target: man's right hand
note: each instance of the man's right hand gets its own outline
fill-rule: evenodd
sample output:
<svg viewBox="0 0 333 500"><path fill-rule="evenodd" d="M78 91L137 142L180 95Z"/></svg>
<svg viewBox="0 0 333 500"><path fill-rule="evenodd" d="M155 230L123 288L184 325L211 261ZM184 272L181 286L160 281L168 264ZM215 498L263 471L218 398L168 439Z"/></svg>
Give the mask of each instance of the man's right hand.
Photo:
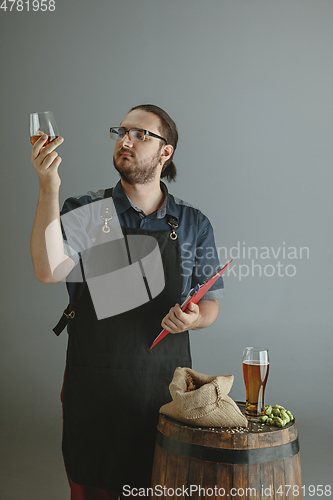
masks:
<svg viewBox="0 0 333 500"><path fill-rule="evenodd" d="M38 175L40 180L40 189L45 193L54 193L58 191L61 183L61 180L58 174L58 168L62 160L58 155L58 153L54 150L65 140L61 137L59 137L46 146L44 148L44 145L47 140L48 136L39 131L37 135L41 135L32 148L31 160Z"/></svg>

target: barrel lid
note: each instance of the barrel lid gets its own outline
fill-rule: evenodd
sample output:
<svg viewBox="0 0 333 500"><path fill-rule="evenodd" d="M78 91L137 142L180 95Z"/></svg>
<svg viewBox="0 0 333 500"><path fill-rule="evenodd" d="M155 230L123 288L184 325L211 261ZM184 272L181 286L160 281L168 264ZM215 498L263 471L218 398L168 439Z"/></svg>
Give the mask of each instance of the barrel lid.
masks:
<svg viewBox="0 0 333 500"><path fill-rule="evenodd" d="M234 448L246 446L247 448L268 447L290 442L294 440L298 437L296 424L295 420L286 424L282 429L272 425L267 425L260 422L250 421L248 427L211 427L195 426L182 423L164 415L160 414L158 430L171 437L177 432L183 441L194 442L199 444L208 445L212 443L220 442L219 446L223 447ZM236 402L242 412L245 413L245 403L241 402Z"/></svg>
<svg viewBox="0 0 333 500"><path fill-rule="evenodd" d="M240 427L233 428L215 427L197 427L179 422L160 413L156 443L161 447L173 453L185 456L192 456L204 460L231 463L262 463L277 460L283 460L297 454L299 450L298 434L295 419L282 428L251 421L248 428ZM245 403L237 403L241 411L245 412Z"/></svg>

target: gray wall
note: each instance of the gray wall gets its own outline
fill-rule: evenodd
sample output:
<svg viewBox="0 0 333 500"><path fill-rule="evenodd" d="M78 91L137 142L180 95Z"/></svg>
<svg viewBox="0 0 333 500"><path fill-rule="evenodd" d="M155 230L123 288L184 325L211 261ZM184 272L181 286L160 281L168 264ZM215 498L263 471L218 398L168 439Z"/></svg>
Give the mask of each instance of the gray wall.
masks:
<svg viewBox="0 0 333 500"><path fill-rule="evenodd" d="M71 195L114 185L119 178L112 165L113 144L109 139L108 128L119 123L133 104L152 102L166 109L179 126L180 142L174 159L179 170L178 182L170 187L171 192L197 206L211 219L223 263L225 250L237 257L237 245L241 250L232 273L225 277L226 297L221 301L219 318L208 330L191 333L194 369L211 374L235 374L231 396L238 401L245 398L240 359L245 345L264 345L270 349L271 365L265 401L284 405L296 415L300 437L303 485L332 483L332 386L332 243L331 218L333 79L332 58L333 36L333 0L128 0L116 1L56 0L55 12L0 12L1 34L1 175L2 229L1 398L2 468L5 472L2 496L5 500L68 498L68 492L60 450L61 428L60 391L65 361L66 332L59 339L50 331L67 304L65 284L43 285L35 279L28 245L38 196L38 179L30 162L28 115L32 111L52 110L65 141L61 148L61 202ZM259 248L259 256L253 249L248 257L249 246Z"/></svg>

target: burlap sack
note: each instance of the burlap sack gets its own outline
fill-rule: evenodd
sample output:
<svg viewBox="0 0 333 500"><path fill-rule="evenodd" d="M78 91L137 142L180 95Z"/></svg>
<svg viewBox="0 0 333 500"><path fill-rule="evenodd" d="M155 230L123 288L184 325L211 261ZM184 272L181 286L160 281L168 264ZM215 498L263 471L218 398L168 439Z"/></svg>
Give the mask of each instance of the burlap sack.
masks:
<svg viewBox="0 0 333 500"><path fill-rule="evenodd" d="M239 426L248 427L248 422L246 418L241 412L236 404L228 395L233 383L234 375L221 376L213 376L202 374L191 369L178 367L175 371L172 381L169 386L169 388L173 401L161 407L159 411L163 414L181 422L196 426L221 427L235 427Z"/></svg>

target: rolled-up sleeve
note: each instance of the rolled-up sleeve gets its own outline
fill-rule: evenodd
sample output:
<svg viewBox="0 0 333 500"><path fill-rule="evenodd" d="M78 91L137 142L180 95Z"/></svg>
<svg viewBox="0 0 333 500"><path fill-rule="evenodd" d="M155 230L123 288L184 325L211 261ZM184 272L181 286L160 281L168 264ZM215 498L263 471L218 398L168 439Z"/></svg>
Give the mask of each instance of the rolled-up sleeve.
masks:
<svg viewBox="0 0 333 500"><path fill-rule="evenodd" d="M192 287L199 283L201 284L215 274L220 265L216 248L213 228L208 218L199 211L198 218L198 232L197 245L195 253L195 264L192 276ZM222 298L224 295L224 286L222 277L219 277L209 290L204 296L203 299L209 300Z"/></svg>

